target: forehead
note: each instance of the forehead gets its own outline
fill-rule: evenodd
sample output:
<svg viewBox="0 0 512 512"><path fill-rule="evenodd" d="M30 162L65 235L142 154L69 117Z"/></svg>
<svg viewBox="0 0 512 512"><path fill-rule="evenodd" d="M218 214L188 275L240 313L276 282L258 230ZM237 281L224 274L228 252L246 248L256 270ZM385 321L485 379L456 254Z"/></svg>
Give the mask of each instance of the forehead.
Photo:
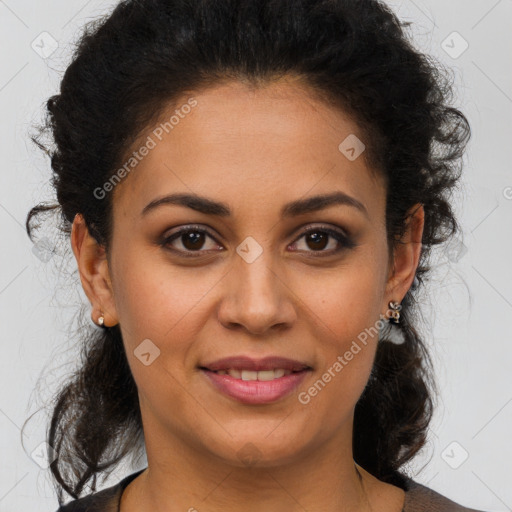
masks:
<svg viewBox="0 0 512 512"><path fill-rule="evenodd" d="M345 151L350 146L363 142L364 136L356 123L345 113L319 100L306 88L294 83L282 81L271 85L255 88L239 82L230 82L184 96L162 110L159 120L145 130L126 158L131 160L126 176L114 190L114 211L121 208L126 215L140 212L146 204L161 194L177 192L191 192L220 199L233 205L233 209L264 205L271 208L304 196L341 190L357 198L370 208L374 205L378 215L385 193L382 180L367 168L363 153L357 158Z"/></svg>

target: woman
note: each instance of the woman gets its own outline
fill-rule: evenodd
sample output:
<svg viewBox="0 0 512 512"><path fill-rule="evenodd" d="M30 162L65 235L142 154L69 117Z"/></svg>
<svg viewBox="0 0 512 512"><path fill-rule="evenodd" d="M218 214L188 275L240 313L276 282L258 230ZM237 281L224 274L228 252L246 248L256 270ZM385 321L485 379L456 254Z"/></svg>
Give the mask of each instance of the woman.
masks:
<svg viewBox="0 0 512 512"><path fill-rule="evenodd" d="M83 338L83 365L58 394L47 440L57 454L51 467L62 511L266 511L470 511L413 480L399 470L425 445L435 390L429 356L415 326L418 313L415 297L428 276L430 248L449 239L459 228L448 198L460 175L460 160L471 131L464 115L446 102L451 88L438 67L412 47L394 13L377 0L173 0L121 1L109 17L89 25L62 80L60 93L49 99L47 127L56 146L35 139L51 156L58 204L33 208L27 218L28 233L32 217L48 209L62 209L62 228L69 236L83 288L91 304L91 319L99 326ZM96 476L114 468L123 457L146 452L148 465L110 488L96 491ZM63 506L63 490L76 499ZM88 481L92 492L81 496Z"/></svg>

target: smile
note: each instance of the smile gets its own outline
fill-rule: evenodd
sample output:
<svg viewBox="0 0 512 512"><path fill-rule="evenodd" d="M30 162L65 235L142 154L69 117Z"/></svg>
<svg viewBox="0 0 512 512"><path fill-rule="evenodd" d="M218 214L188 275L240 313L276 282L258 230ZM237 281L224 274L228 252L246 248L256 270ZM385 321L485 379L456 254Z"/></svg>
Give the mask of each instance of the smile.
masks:
<svg viewBox="0 0 512 512"><path fill-rule="evenodd" d="M292 371L283 369L265 370L259 371L245 370L231 369L226 370L219 370L215 372L219 375L228 375L236 379L240 379L246 381L270 381L288 375L292 374Z"/></svg>
<svg viewBox="0 0 512 512"><path fill-rule="evenodd" d="M307 369L295 371L280 369L256 371L232 369L213 371L205 368L201 368L201 372L207 377L207 381L215 390L232 399L244 404L260 405L273 403L290 395L301 383L311 369Z"/></svg>

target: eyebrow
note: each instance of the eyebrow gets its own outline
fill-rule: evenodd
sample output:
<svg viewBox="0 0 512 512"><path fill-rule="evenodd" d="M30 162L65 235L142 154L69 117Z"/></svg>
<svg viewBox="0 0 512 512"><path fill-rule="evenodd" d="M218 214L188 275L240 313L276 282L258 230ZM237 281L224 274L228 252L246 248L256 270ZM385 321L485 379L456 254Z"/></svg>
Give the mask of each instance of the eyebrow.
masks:
<svg viewBox="0 0 512 512"><path fill-rule="evenodd" d="M297 216L325 209L334 205L345 205L353 207L357 209L368 218L370 217L366 208L360 201L349 195L340 191L333 193L313 196L288 203L281 209L281 217L284 218ZM215 201L206 197L195 194L185 193L177 193L158 198L152 201L143 208L141 215L142 216L162 205L177 205L187 207L204 214L222 217L228 217L232 214L228 205L224 203Z"/></svg>

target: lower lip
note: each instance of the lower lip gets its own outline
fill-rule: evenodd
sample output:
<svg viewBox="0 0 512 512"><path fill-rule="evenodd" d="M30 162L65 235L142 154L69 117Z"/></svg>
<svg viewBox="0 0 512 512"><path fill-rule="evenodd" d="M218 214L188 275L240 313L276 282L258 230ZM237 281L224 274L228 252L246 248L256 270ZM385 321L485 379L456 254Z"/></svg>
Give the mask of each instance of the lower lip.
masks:
<svg viewBox="0 0 512 512"><path fill-rule="evenodd" d="M308 370L297 372L269 381L245 381L240 379L236 379L227 374L221 375L209 370L200 369L208 378L211 383L219 390L230 397L240 402L248 404L265 404L274 402L290 394L303 380L307 374Z"/></svg>

